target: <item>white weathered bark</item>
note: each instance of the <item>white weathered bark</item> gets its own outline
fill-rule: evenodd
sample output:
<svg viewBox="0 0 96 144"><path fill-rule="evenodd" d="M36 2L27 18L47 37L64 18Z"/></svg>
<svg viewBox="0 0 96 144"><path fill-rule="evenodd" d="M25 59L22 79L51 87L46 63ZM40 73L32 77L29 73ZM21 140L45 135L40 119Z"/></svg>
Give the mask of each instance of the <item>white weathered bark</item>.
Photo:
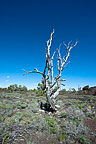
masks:
<svg viewBox="0 0 96 144"><path fill-rule="evenodd" d="M56 97L59 95L61 84L62 86L61 81L65 81L64 79L60 79L61 75L61 74L64 69L69 63L71 61L68 61L68 57L69 59L71 49L77 45L78 41L77 40L75 44L70 46L71 42L71 41L67 44L66 45L63 41L64 46L66 47L67 53L64 57L63 55L63 59L61 56L60 49L62 44L60 44L59 48L55 50L51 58L50 59L50 54L52 42L53 38L54 30L53 30L50 36L50 38L47 42L46 55L46 62L45 67L43 72L38 71L35 67L34 71L28 71L22 70L25 71L25 72L24 76L25 75L29 73L38 73L42 75L43 77L44 82L44 86L46 93L47 103L49 103L51 107L51 108L56 109ZM53 76L53 71L54 67L53 66L53 62L54 56L57 51L58 53L57 67L58 73L57 75L54 79ZM57 91L53 93L53 87L57 84L58 89L57 90ZM50 84L50 80L51 78L51 82Z"/></svg>

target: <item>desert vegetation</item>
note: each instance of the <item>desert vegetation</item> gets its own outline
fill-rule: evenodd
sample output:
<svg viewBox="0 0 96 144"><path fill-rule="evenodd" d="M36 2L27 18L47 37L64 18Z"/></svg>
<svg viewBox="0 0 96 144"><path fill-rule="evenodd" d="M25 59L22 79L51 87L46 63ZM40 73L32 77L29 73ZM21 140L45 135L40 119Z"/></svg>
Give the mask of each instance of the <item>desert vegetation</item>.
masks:
<svg viewBox="0 0 96 144"><path fill-rule="evenodd" d="M57 144L61 143L68 144L95 144L96 142L96 96L92 95L83 95L78 94L78 92L73 93L75 92L66 91L65 89L60 91L60 96L59 94L57 104L60 105L57 112L55 113L50 112L46 111L40 109L41 102L45 103L46 101L46 95L41 93L40 89L29 90L25 91L16 90L12 91L8 90L10 86L2 91L1 87L0 94L0 143L3 144L22 144L20 143L27 144L44 144L46 143L51 144L55 143ZM40 88L40 83L39 86Z"/></svg>

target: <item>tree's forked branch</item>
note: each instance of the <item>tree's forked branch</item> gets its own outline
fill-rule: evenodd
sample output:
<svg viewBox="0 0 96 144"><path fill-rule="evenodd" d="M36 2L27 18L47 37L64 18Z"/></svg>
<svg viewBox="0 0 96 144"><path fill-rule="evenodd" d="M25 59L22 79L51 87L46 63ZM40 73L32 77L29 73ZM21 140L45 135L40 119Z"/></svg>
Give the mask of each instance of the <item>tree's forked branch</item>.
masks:
<svg viewBox="0 0 96 144"><path fill-rule="evenodd" d="M76 41L76 43L72 46L70 46L70 45L72 41L70 41L67 46L64 42L62 43L66 46L67 52L67 56L66 54L63 58L63 62L61 59L60 48L61 44L60 44L58 52L59 57L57 62L57 66L59 73L58 71L58 75L54 78L55 81L51 87L52 87L56 84L58 79L60 78L61 74L61 73L66 66L71 62L69 61L68 63L67 61L68 59L69 58L71 49L77 45L78 41ZM60 59L61 61L61 66L60 63ZM66 65L66 61L67 63ZM60 65L60 66L59 67L59 65Z"/></svg>
<svg viewBox="0 0 96 144"><path fill-rule="evenodd" d="M70 62L69 60L67 64L63 66L62 70L63 72L63 70Z"/></svg>
<svg viewBox="0 0 96 144"><path fill-rule="evenodd" d="M67 50L67 54L63 57L64 62L63 60L63 67L64 65L67 61L70 55L70 53L71 49L77 45L78 41L76 41L76 43L74 45L70 46L70 45L72 41L70 41L67 46L63 41L63 43Z"/></svg>

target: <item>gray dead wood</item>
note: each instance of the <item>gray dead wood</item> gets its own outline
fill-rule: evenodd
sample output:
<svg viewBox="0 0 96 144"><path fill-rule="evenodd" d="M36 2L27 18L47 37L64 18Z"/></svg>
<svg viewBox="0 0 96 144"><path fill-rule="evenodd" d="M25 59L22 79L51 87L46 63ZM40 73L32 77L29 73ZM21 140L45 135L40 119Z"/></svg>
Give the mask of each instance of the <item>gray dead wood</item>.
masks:
<svg viewBox="0 0 96 144"><path fill-rule="evenodd" d="M25 71L24 69L22 70L26 73L24 75L31 73L38 73L42 75L43 76L44 84L44 88L46 92L47 103L50 104L50 107L55 110L57 109L56 101L56 97L58 96L61 89L61 85L65 85L60 82L65 81L65 79L61 79L61 76L62 72L67 65L68 65L70 61L68 61L69 57L70 57L70 53L71 49L77 45L78 41L73 45L72 46L72 41L71 41L67 44L64 43L64 42L60 44L59 48L56 49L53 54L51 58L51 55L50 54L52 43L52 42L54 35L54 28L53 31L51 33L50 38L47 42L46 55L46 62L45 67L43 72L38 71L37 67L36 69L35 67L34 71ZM54 67L53 63L54 57L57 52L57 69L58 73L54 78ZM66 49L67 53L62 57L60 52L61 46L62 45L64 45ZM57 89L54 93L53 91L54 87L57 83Z"/></svg>

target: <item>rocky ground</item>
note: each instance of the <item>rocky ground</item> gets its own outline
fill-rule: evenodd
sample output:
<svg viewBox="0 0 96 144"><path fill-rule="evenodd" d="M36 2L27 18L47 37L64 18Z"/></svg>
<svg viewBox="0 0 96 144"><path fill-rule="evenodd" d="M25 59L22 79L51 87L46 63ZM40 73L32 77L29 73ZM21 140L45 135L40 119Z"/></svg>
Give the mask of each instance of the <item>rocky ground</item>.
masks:
<svg viewBox="0 0 96 144"><path fill-rule="evenodd" d="M0 95L0 144L53 144L96 144L96 96L88 95L82 95L70 94L60 95L59 94L57 103L60 107L56 113L49 113L44 111L40 109L40 105L41 101L44 102L46 101L46 97L42 96L37 96L33 94L26 92L28 93L9 93L1 92Z"/></svg>

